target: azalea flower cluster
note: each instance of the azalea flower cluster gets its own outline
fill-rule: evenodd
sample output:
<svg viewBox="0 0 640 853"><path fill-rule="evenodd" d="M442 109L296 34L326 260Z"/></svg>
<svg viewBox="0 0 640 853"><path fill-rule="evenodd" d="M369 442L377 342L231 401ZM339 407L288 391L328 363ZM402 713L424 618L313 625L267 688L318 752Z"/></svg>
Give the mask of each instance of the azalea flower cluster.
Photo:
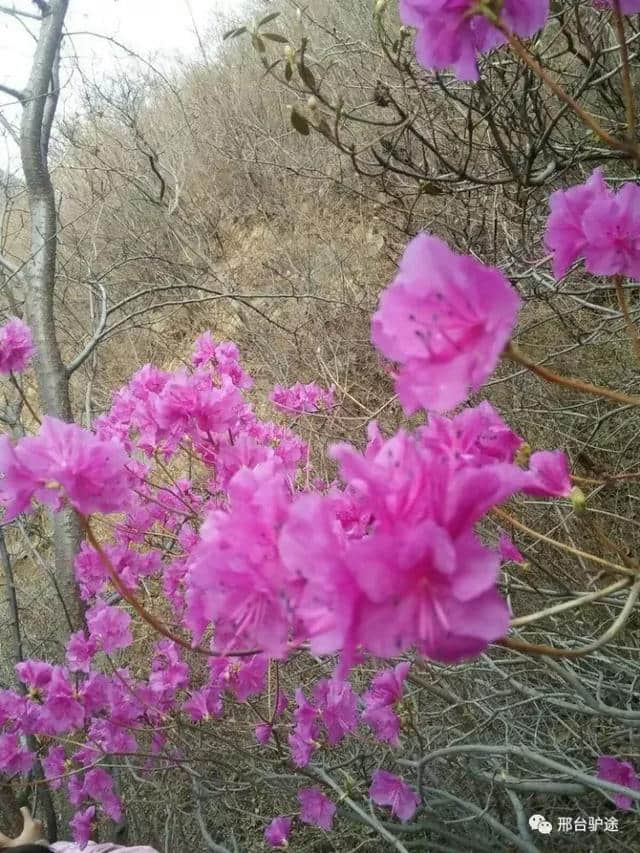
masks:
<svg viewBox="0 0 640 853"><path fill-rule="evenodd" d="M433 235L422 234L409 243L394 280L382 294L372 321L372 338L382 356L392 362L397 393L406 413L427 410L425 425L386 436L371 422L364 449L341 443L329 448L340 478L329 483L314 475L305 441L288 427L258 417L247 395L253 385L232 343L216 343L208 332L197 340L190 367L170 372L145 364L114 397L112 406L89 431L45 416L37 434L14 441L0 435L0 502L6 522L42 502L56 511L67 503L84 516L114 513L112 542L85 541L74 562L79 591L87 606L85 628L70 635L62 665L29 660L17 668L25 691L0 690L0 772L25 774L39 758L52 785L64 787L77 812L73 824L77 840L86 841L101 814L117 819L122 807L103 762L106 756L144 752L147 762L180 762L162 725L176 714L196 723L223 716L229 702L243 702L264 692L270 665L307 646L314 655L339 655L334 675L288 697L279 690L273 708L255 725L255 740L266 749L274 738L287 743L292 764L305 768L319 750L335 747L362 727L379 741L397 749L402 735L402 697L410 667L405 661L376 674L360 696L348 679L353 667L368 660L395 659L410 651L450 664L478 654L507 633L511 614L498 586L501 561L524 559L505 534L496 548L479 536L478 526L488 512L517 493L545 498L566 497L572 488L567 461L562 451L523 451L524 443L487 401L449 413L488 380L513 332L521 300L500 271L456 253ZM605 254L632 263L639 230L628 200L635 188L612 193L597 172L586 185L553 197L547 240L566 260L594 251L595 240L585 237L589 210L604 203L611 228L604 233ZM164 592L169 636L156 644L146 670L122 666L136 635L129 603L144 592L143 583ZM408 783L380 768L373 776L369 796L401 820L410 820L419 803ZM334 405L333 390L300 385L271 394L281 409L293 409L300 418ZM300 793L300 821L329 829L336 809L319 788ZM29 333L9 333L5 364L25 366L32 352ZM282 847L293 824L285 815L268 827L266 839ZM184 653L185 636L207 654L208 667L193 667ZM37 757L26 744L30 734L40 738ZM122 600L109 598L114 586Z"/></svg>
<svg viewBox="0 0 640 853"><path fill-rule="evenodd" d="M402 778L383 770L373 771L369 794L373 802L381 806L389 806L392 814L404 822L411 820L420 805L420 797ZM333 821L336 811L336 806L322 791L317 785L301 790L298 794L300 809L298 817L301 822L329 831L333 828ZM286 849L293 825L293 819L284 815L273 819L266 828L264 834L265 839L272 848Z"/></svg>
<svg viewBox="0 0 640 853"><path fill-rule="evenodd" d="M259 419L246 395L252 384L233 344L215 343L208 333L197 340L191 368L168 372L146 364L114 398L112 406L89 431L46 416L37 434L15 441L0 437L0 501L7 521L41 502L57 510L67 502L84 516L116 512L113 541L100 546L85 541L74 563L79 590L87 605L85 629L70 636L63 666L30 660L17 669L26 692L0 692L0 770L9 774L26 772L36 759L23 738L31 734L54 744L40 755L48 779L64 786L76 812L76 838L84 840L101 813L115 818L122 808L101 764L103 757L142 750L159 761L176 759L160 724L177 713L195 722L222 716L229 701L242 702L264 691L270 658L283 660L306 643L316 655L339 653L340 663L333 677L316 683L309 700L298 687L293 706L281 692L272 713L255 727L256 740L265 747L278 732L285 735L293 764L305 768L319 749L334 747L364 724L377 740L398 747L401 734L400 702L408 671L406 662L376 675L361 697L346 678L351 668L369 655L392 659L413 648L435 660L453 662L477 654L508 631L509 610L497 587L501 554L481 540L474 528L490 509L517 492L550 497L568 495L570 482L566 458L560 451L533 452L525 468L515 460L522 441L487 402L450 416L432 414L425 427L387 437L372 422L364 451L343 443L330 449L342 477L331 484L312 476L305 442L285 426ZM373 321L374 339L401 367L400 383L427 388L425 373L450 370L459 398L481 383L499 354L515 323L519 298L499 273L454 253L435 238L421 235L411 246ZM123 654L134 643L133 621L125 599L140 594L143 581L164 590L174 632L185 631L210 651L206 677L196 676L175 640L158 641L145 678L116 663L106 669L105 658ZM452 346L442 337L403 360L400 338L424 340L423 330L445 327L460 345ZM402 820L410 811L397 791L376 776L371 796L389 805ZM314 792L303 797L301 819L317 814L317 826L330 824L330 807ZM299 399L329 405L329 397L298 387ZM124 602L107 600L115 578ZM420 267L422 253L440 262ZM61 738L83 747L62 746ZM440 309L444 325L432 318Z"/></svg>
<svg viewBox="0 0 640 853"><path fill-rule="evenodd" d="M276 384L269 398L279 410L292 414L309 413L316 412L332 408L335 402L333 388L325 389L314 382L306 384L298 383L288 388Z"/></svg>

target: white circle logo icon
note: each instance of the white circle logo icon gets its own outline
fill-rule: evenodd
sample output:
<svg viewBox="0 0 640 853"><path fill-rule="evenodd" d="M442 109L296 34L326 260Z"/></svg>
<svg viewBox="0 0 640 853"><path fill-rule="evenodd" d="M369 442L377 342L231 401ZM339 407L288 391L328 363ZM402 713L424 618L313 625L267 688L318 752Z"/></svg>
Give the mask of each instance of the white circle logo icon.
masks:
<svg viewBox="0 0 640 853"><path fill-rule="evenodd" d="M531 816L528 822L531 829L546 835L552 833L552 823L546 820L546 819L543 815L537 814Z"/></svg>

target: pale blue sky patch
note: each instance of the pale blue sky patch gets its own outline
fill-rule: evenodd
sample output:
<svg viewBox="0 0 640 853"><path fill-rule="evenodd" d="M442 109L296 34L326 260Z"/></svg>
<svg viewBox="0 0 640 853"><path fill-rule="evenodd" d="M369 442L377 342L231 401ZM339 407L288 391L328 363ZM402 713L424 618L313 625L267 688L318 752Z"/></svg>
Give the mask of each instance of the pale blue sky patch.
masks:
<svg viewBox="0 0 640 853"><path fill-rule="evenodd" d="M76 63L87 77L98 82L132 65L127 53L108 40L83 34L93 32L116 40L164 70L171 66L178 58L199 57L201 53L196 27L208 53L212 23L217 13L233 15L244 5L245 0L71 0L65 28L70 34L66 50L74 55L73 59L67 58L62 68L61 84L64 89L61 99L61 111L65 110L74 91L73 67ZM0 82L15 89L22 89L27 82L34 41L30 33L37 32L38 22L27 18L18 18L0 12ZM15 147L2 138L3 130L0 126L0 169L16 166ZM19 116L19 108L5 92L0 92L0 111L7 120L15 123ZM12 8L32 13L37 10L31 0L0 0L0 8Z"/></svg>

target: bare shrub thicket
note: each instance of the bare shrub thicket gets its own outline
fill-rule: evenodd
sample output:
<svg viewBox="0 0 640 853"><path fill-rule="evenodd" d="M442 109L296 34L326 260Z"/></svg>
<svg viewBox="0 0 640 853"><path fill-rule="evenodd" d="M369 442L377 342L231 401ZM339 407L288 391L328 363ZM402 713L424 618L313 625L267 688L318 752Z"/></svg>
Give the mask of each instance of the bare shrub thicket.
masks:
<svg viewBox="0 0 640 853"><path fill-rule="evenodd" d="M112 391L146 360L170 367L188 358L192 340L203 329L238 343L260 391L302 379L334 384L341 405L326 416L301 419L298 426L319 462L330 439L363 440L366 425L375 417L386 430L402 421L390 381L369 342L369 317L409 236L425 229L505 270L526 302L517 342L533 361L632 393L639 379L621 311L610 288L578 270L555 282L541 240L550 191L579 181L601 164L612 182L637 178L638 162L598 139L526 66L504 49L483 59L483 82L472 86L419 68L413 56L411 32L401 28L392 3L373 14L369 0L313 0L305 4L283 1L256 9L256 20L274 10L282 14L257 29L222 40L223 32L246 21L216 21L203 39L210 52L168 76L141 62L139 72L105 82L81 78L82 108L57 128L55 175L58 198L58 334L67 360L93 339L97 345L71 378L74 412L86 423L108 407ZM587 495L586 507L519 499L485 533L491 541L506 527L528 559L527 568L507 569L502 582L515 614L549 610L544 617L516 622L513 635L531 643L585 650L584 656L530 656L502 648L455 668L416 661L405 704L402 750L387 750L363 732L304 771L293 768L280 746L258 748L252 734L255 717L243 706L222 721L192 727L180 720L173 742L185 757L165 770L146 775L138 759L113 760L127 802L130 838L149 840L161 850L259 850L266 819L295 808L295 792L305 776L333 789L341 803L339 830L330 836L298 836L296 849L312 851L468 851L557 849L637 850L640 842L637 820L620 812L620 831L547 840L531 837L527 816L608 816L616 814L592 774L601 753L639 759L639 616L628 588L639 569L639 419L636 408L546 385L520 366L504 364L489 385L490 398L532 446L565 448ZM555 2L551 23L533 49L537 61L616 136L625 133L620 52L612 17L585 2ZM50 639L46 528L40 540L23 527L11 532L11 550L24 624L24 654L40 655ZM367 778L376 766L395 767L419 787L424 803L421 820L406 827L379 820L367 804ZM0 250L16 264L24 261L22 186L6 184ZM286 686L311 684L332 666L300 655L277 674ZM630 65L637 74L640 37L637 17L628 18ZM609 586L609 592L580 607L564 605ZM2 661L2 681L11 683L9 659ZM370 674L364 666L355 679L363 688ZM153 639L150 630L140 641L141 656ZM630 291L632 316L640 315L634 290ZM609 630L627 615L623 630Z"/></svg>

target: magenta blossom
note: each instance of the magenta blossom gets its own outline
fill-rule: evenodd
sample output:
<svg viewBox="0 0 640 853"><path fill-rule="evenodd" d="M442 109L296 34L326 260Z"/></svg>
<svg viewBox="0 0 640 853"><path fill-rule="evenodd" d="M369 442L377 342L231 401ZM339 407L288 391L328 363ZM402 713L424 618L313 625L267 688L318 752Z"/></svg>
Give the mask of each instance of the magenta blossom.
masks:
<svg viewBox="0 0 640 853"><path fill-rule="evenodd" d="M503 532L499 537L498 548L499 553L503 561L508 562L513 562L518 564L522 564L526 562L524 557L520 551L510 538L507 533Z"/></svg>
<svg viewBox="0 0 640 853"><path fill-rule="evenodd" d="M261 745L265 745L270 739L272 735L273 731L273 726L268 723L260 723L255 726L254 732L256 739Z"/></svg>
<svg viewBox="0 0 640 853"><path fill-rule="evenodd" d="M9 521L28 509L33 497L58 509L64 494L78 512L88 515L95 512L107 513L122 510L129 503L129 481L126 466L127 456L116 441L102 441L91 433L75 425L45 415L38 435L24 437L13 446L5 436L0 436L0 471L3 475L0 485L0 505L5 504L5 521Z"/></svg>
<svg viewBox="0 0 640 853"><path fill-rule="evenodd" d="M96 806L91 806L76 813L73 818L69 823L72 831L74 841L83 848L89 841L94 830L94 826L96 815Z"/></svg>
<svg viewBox="0 0 640 853"><path fill-rule="evenodd" d="M66 758L64 746L55 746L50 748L47 754L42 760L42 765L48 785L54 790L60 789L62 783L62 778L66 769Z"/></svg>
<svg viewBox="0 0 640 853"><path fill-rule="evenodd" d="M382 355L399 365L395 383L397 394L407 415L422 408L435 411L449 410L464 401L470 393L479 389L493 371L512 333L521 302L518 294L498 270L484 265L471 256L458 255L439 238L422 233L409 243L401 260L397 276L381 295L379 307L372 320L372 341Z"/></svg>
<svg viewBox="0 0 640 853"><path fill-rule="evenodd" d="M28 365L35 351L30 328L19 319L14 317L0 327L0 373L7 374L24 370Z"/></svg>
<svg viewBox="0 0 640 853"><path fill-rule="evenodd" d="M315 786L298 791L298 799L301 808L300 815L300 820L304 823L310 824L329 831L332 830L333 819L336 811L336 806L329 798L324 795L319 787Z"/></svg>
<svg viewBox="0 0 640 853"><path fill-rule="evenodd" d="M545 245L554 254L553 269L557 277L564 275L575 261L583 257L588 271L596 275L609 276L618 275L640 279L640 186L632 182L624 183L616 193L606 184L602 169L596 169L584 184L557 191L550 197L550 213L545 234Z"/></svg>
<svg viewBox="0 0 640 853"><path fill-rule="evenodd" d="M301 495L294 504L280 536L280 552L287 567L307 581L296 608L317 655L342 651L342 668L349 668L359 646L380 657L393 657L413 646L432 659L450 663L476 654L507 631L510 612L496 587L499 568L498 554L484 546L474 533L474 524L493 506L502 502L521 487L525 474L517 466L501 463L479 468L458 468L435 456L401 431L369 458L346 444L332 448L349 489L367 507L372 519L365 536L349 537L336 521L331 497L313 494Z"/></svg>
<svg viewBox="0 0 640 853"><path fill-rule="evenodd" d="M420 804L420 797L402 779L384 770L376 770L372 775L372 784L369 791L372 800L378 805L390 806L392 815L397 817L403 822L410 821Z"/></svg>
<svg viewBox="0 0 640 853"><path fill-rule="evenodd" d="M272 820L270 824L266 827L264 834L265 839L270 846L283 849L288 847L288 838L290 834L292 822L291 818L283 817L277 817Z"/></svg>
<svg viewBox="0 0 640 853"><path fill-rule="evenodd" d="M35 759L35 755L21 743L20 738L17 733L8 733L4 734L0 734L0 771L6 775L11 776L17 773L25 773L30 770L33 765Z"/></svg>
<svg viewBox="0 0 640 853"><path fill-rule="evenodd" d="M89 673L92 661L97 649L96 642L92 639L88 639L83 631L79 631L70 635L66 648L66 660L69 667L70 671Z"/></svg>
<svg viewBox="0 0 640 853"><path fill-rule="evenodd" d="M598 762L598 769L597 778L621 785L636 791L640 791L640 780L637 775L633 766L630 762L622 762L611 756L604 755L599 757ZM633 799L627 795L621 794L613 794L611 798L618 808L625 810L630 810L633 806Z"/></svg>
<svg viewBox="0 0 640 853"><path fill-rule="evenodd" d="M505 43L506 38L482 13L476 0L400 0L400 11L402 22L418 29L415 48L418 61L426 68L440 70L452 67L459 80L479 80L477 56ZM527 38L544 26L548 13L548 0L505 0L501 12L502 22L516 35Z"/></svg>
<svg viewBox="0 0 640 853"><path fill-rule="evenodd" d="M346 734L354 731L358 727L357 709L357 697L349 681L342 681L335 678L330 680L322 680L314 688L313 695L327 732L328 741L331 746L338 744Z"/></svg>
<svg viewBox="0 0 640 853"><path fill-rule="evenodd" d="M120 607L110 606L100 599L94 606L87 611L86 618L90 637L102 651L108 654L128 646L132 643L133 639L130 629L131 618L130 614Z"/></svg>
<svg viewBox="0 0 640 853"><path fill-rule="evenodd" d="M410 666L409 662L402 662L393 669L384 671L378 674L372 681L370 689L363 694L364 708L361 720L371 727L378 740L389 743L393 746L398 746L401 721L394 709L395 704L400 701Z"/></svg>
<svg viewBox="0 0 640 853"><path fill-rule="evenodd" d="M488 401L482 401L479 405L464 409L452 418L430 414L427 425L418 429L418 434L424 446L430 449L433 453L446 459L456 467L471 466L477 467L502 462L513 462L520 447L523 443L523 438L512 430Z"/></svg>

